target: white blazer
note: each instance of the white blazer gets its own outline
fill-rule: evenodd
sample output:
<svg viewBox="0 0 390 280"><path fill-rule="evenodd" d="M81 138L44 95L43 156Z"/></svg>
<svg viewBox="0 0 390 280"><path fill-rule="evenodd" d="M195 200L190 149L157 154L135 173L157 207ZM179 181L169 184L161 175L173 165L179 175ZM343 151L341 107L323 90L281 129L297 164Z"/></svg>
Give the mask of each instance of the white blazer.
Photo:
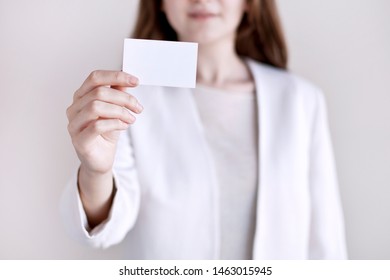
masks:
<svg viewBox="0 0 390 280"><path fill-rule="evenodd" d="M63 219L69 232L79 240L92 246L105 248L124 240L125 258L136 259L219 259L219 196L216 173L193 95L193 91L189 89L154 87L140 87L131 91L145 107L135 124L123 133L119 141L114 168L114 178L117 190L109 217L106 221L89 232L85 214L77 190L77 178L75 174L63 193L61 208ZM324 97L317 88L288 72L247 60L255 80L258 110L259 136L259 176L256 225L253 253L253 259L346 259L346 250L343 218L328 126Z"/></svg>

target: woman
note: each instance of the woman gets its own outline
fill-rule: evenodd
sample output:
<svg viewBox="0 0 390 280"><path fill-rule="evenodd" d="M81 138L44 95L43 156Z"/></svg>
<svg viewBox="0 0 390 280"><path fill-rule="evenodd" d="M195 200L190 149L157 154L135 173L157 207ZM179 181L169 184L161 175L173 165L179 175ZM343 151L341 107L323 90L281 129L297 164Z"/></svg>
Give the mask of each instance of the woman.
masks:
<svg viewBox="0 0 390 280"><path fill-rule="evenodd" d="M274 0L162 0L157 1L141 1L139 17L133 38L199 42L197 85L196 90L155 87L137 87L138 79L130 74L117 71L94 71L75 94L73 104L68 108L69 132L81 163L80 168L65 190L62 202L62 212L68 228L78 239L95 247L107 247L120 242L126 237L126 257L136 259L340 259L346 258L343 221L323 96L317 88L286 71L287 53L276 10Z"/></svg>

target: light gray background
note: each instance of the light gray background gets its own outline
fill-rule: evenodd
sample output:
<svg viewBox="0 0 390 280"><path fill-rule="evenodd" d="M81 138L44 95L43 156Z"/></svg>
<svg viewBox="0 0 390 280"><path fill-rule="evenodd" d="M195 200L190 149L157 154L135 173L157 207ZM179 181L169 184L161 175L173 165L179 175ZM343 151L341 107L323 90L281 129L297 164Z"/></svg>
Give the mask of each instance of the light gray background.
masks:
<svg viewBox="0 0 390 280"><path fill-rule="evenodd" d="M123 39L129 35L135 18L137 1L75 0L37 0L33 1L23 0L8 1L0 0L0 233L0 259L6 259L121 258L120 245L103 252L86 248L76 243L65 234L58 213L58 200L63 187L78 163L66 130L67 122L65 111L71 102L73 93L89 72L95 69L120 69ZM353 259L390 259L390 151L389 147L390 139L390 92L388 83L390 79L390 2L386 0L278 0L290 48L292 70L319 85L326 92L346 222L349 256Z"/></svg>

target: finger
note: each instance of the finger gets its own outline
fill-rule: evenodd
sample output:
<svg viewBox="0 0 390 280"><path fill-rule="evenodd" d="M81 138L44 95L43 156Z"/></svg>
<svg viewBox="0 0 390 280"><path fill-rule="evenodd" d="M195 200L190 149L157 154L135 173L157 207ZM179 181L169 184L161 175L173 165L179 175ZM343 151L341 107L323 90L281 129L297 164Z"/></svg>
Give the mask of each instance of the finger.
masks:
<svg viewBox="0 0 390 280"><path fill-rule="evenodd" d="M136 119L128 110L123 107L108 103L100 101L95 100L83 108L73 119L68 126L68 130L71 135L74 135L79 133L84 129L92 122L101 119L118 119L124 122L129 124L134 123Z"/></svg>
<svg viewBox="0 0 390 280"><path fill-rule="evenodd" d="M138 78L125 72L119 71L96 70L92 72L84 82L80 88L75 92L74 97L74 101L80 98L90 91L97 87L104 86L113 86L130 87L134 87L138 85Z"/></svg>
<svg viewBox="0 0 390 280"><path fill-rule="evenodd" d="M135 97L127 93L116 89L104 87L98 87L85 95L80 99L75 102L67 111L68 117L70 120L83 109L88 104L95 100L103 101L104 102L114 104L128 109L135 113L139 114L143 111L143 107L138 101Z"/></svg>
<svg viewBox="0 0 390 280"><path fill-rule="evenodd" d="M79 143L88 143L94 141L98 136L103 134L106 133L115 131L126 130L128 127L130 125L117 119L109 119L105 120L101 119L103 120L97 120L90 123L87 128L86 128L76 137L76 141Z"/></svg>

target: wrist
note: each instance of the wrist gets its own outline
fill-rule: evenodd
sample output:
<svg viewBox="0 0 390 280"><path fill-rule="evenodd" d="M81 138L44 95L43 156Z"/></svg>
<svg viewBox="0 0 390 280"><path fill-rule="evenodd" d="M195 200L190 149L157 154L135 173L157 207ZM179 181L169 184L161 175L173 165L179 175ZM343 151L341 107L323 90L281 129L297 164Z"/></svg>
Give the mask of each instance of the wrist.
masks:
<svg viewBox="0 0 390 280"><path fill-rule="evenodd" d="M83 176L83 177L91 179L96 179L108 177L112 177L112 169L105 171L91 170L93 169L88 168L85 164L81 164L79 170L79 178L81 173Z"/></svg>
<svg viewBox="0 0 390 280"><path fill-rule="evenodd" d="M113 178L112 169L108 172L97 172L89 170L82 165L80 165L78 177L78 186L81 197L83 201L89 201L93 203L101 203L107 200L112 196L113 190Z"/></svg>

